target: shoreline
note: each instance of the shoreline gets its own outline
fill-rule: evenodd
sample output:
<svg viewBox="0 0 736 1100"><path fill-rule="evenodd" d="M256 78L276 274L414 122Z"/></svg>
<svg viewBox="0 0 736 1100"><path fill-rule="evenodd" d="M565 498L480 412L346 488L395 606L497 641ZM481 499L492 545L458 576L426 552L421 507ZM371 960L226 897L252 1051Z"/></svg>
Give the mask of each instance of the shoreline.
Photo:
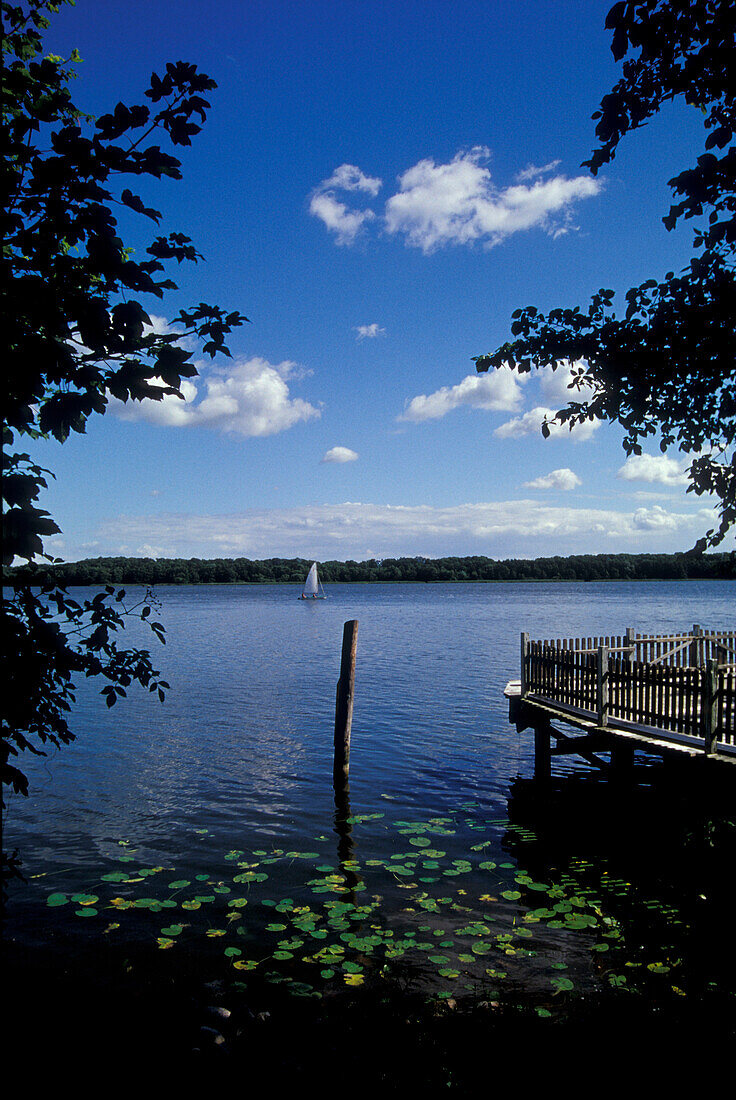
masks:
<svg viewBox="0 0 736 1100"><path fill-rule="evenodd" d="M572 578L554 577L550 578L466 579L443 578L430 580L409 580L377 578L373 580L327 580L329 586L410 585L422 586L429 585L445 585L574 584L609 584L684 583L711 582L718 583L736 580L735 576L685 577ZM252 588L271 587L293 588L302 586L302 581L185 581L165 580L150 582L112 578L108 580L81 581L77 580L63 580L56 582L67 587L99 587L107 584L154 588L161 587L191 588L198 587L216 588L221 587L248 587ZM26 580L3 579L3 588L19 589L39 586Z"/></svg>

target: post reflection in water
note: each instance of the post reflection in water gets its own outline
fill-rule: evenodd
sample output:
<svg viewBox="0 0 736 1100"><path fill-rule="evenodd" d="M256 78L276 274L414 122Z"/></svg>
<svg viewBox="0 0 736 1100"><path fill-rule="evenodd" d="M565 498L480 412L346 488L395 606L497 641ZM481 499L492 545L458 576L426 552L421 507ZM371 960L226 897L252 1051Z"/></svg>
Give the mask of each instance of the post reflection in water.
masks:
<svg viewBox="0 0 736 1100"><path fill-rule="evenodd" d="M339 863L347 885L350 890L350 899L355 905L355 897L353 892L362 880L351 865L355 860L356 845L353 833L351 817L350 792L349 781L340 782L336 778L334 786L334 801L335 805L334 828L338 838L337 850Z"/></svg>

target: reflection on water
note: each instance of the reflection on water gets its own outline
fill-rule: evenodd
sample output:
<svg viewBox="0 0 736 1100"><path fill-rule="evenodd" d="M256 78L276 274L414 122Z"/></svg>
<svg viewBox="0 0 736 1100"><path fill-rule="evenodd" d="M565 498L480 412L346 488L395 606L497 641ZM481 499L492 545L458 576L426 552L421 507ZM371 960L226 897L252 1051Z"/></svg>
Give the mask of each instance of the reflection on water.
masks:
<svg viewBox="0 0 736 1100"><path fill-rule="evenodd" d="M735 582L661 582L634 584L334 585L320 604L303 603L288 586L165 588L159 592L168 645L154 655L172 688L163 706L142 692L109 709L91 684L79 684L75 744L42 760L26 760L32 797L10 799L4 845L21 849L28 883L14 887L7 932L19 942L47 939L52 918L61 937L90 935L111 913L75 920L73 905L47 908L49 893L102 897L111 876L137 868L129 883L111 880L109 888L132 903L144 888L158 903L180 907L200 897L169 890L170 881L201 882L202 900L188 915L214 905L218 923L226 918L235 876L264 875L264 880L246 878L250 939L264 935L267 903L286 896L315 913L314 892L331 890L321 879L339 871L357 910L379 895L382 908L359 913L377 943L361 942L363 957L375 949L400 958L422 943L433 970L494 986L500 973L562 991L572 968L576 984L609 982L624 971L603 964L617 946L615 893L605 895L603 878L651 886L650 902L690 914L690 901L675 902L677 874L661 900L653 883L665 846L654 842L666 812L632 828L632 799L600 792L607 785L572 758L554 760L559 799L544 803L526 796L533 772L533 738L509 725L503 687L518 675L519 632L540 637L685 630L695 622L714 627L731 625ZM332 739L343 622L360 620L349 791L332 790ZM119 934L156 940L170 915L143 907L121 910ZM401 923L401 951L385 937ZM329 922L348 919L328 908L318 919ZM566 812L571 826L564 840L557 826ZM640 965L671 966L667 960L643 958ZM226 943L237 921L220 930Z"/></svg>
<svg viewBox="0 0 736 1100"><path fill-rule="evenodd" d="M597 905L619 924L628 982L646 989L653 999L688 997L692 1002L708 995L721 1004L732 1024L736 1019L736 958L712 930L729 926L733 900L731 872L736 862L736 802L731 768L705 773L683 758L651 758L638 765L637 782L609 781L604 775L583 771L562 775L545 784L520 776L511 784L508 831L503 843L511 855L528 866L533 876L549 880L570 879L579 893L595 898Z"/></svg>

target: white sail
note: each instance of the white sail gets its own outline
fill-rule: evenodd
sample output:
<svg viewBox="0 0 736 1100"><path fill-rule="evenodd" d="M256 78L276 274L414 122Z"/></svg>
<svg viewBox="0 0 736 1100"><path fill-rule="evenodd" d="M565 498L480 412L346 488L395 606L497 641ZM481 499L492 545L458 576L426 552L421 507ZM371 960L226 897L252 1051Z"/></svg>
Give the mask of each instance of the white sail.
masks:
<svg viewBox="0 0 736 1100"><path fill-rule="evenodd" d="M310 568L304 586L302 595L306 598L311 597L317 597L319 589L319 582L317 572L317 565L315 561Z"/></svg>

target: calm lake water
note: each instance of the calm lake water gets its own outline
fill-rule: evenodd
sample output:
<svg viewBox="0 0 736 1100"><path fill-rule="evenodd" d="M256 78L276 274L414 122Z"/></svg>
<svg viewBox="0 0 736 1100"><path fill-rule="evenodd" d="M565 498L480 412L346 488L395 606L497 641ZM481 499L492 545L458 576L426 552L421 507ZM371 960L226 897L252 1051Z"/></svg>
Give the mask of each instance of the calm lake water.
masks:
<svg viewBox="0 0 736 1100"><path fill-rule="evenodd" d="M531 822L515 814L512 792L524 792L533 775L533 737L510 726L503 686L519 675L519 634L541 637L684 631L694 624L733 629L736 582L694 582L332 585L324 602L302 603L294 586L167 586L158 591L168 644L162 648L152 635L128 631L130 645L144 640L172 687L164 704L138 690L109 711L95 686L80 684L72 722L79 739L42 760L25 758L32 796L9 798L4 847L20 849L28 882L12 886L7 934L16 944L55 943L65 953L96 937L101 944L128 939L160 949L241 964L232 977L246 981L267 955L273 981L287 965L329 976L304 979L303 991L331 979L359 983L375 957L415 959L423 980L446 995L483 983L517 982L535 996L625 983L624 961L609 962L636 915L622 913L614 895L635 897L673 927L690 921L688 883L682 895L654 868L649 881L635 882L641 851L612 855L589 842L602 828L617 832L600 797L601 780L575 756L554 761L556 790L584 800L586 819L554 847L558 820ZM349 803L337 817L332 786L332 739L343 622L359 619ZM635 962L672 988L672 960L656 957ZM343 911L341 904L363 909L362 942ZM633 803L626 795L612 811L624 820ZM324 955L335 934L344 947Z"/></svg>

